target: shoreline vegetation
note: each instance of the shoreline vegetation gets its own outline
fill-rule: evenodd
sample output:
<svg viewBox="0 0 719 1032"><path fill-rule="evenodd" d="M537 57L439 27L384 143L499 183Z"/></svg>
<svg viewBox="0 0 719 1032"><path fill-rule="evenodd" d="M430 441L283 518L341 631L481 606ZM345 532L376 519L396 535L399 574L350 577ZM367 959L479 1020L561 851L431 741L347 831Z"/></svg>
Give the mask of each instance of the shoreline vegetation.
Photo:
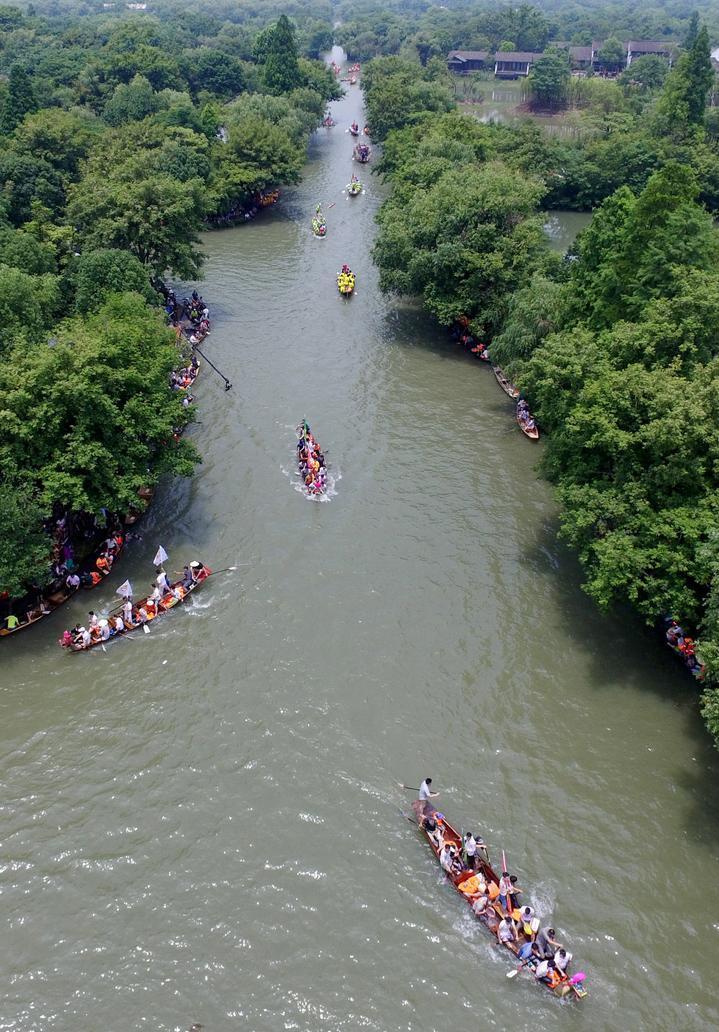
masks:
<svg viewBox="0 0 719 1032"><path fill-rule="evenodd" d="M191 476L201 456L181 432L193 418L185 391L169 389L178 365L198 371L190 356L197 334L181 339L176 314L166 309L165 277L194 280L203 268L198 234L205 226L244 221L277 199L279 187L299 181L310 136L341 89L318 55L332 43L331 28L311 4L298 14L296 27L270 4L258 3L220 20L209 8L191 12L179 2L161 3L151 15L127 10L87 12L76 5L0 6L0 259L4 290L0 374L0 417L4 429L0 450L0 619L6 633L31 624L68 598L66 578L79 570L86 587L97 569L99 543L134 518L145 508L163 474Z"/></svg>
<svg viewBox="0 0 719 1032"><path fill-rule="evenodd" d="M715 84L708 32L696 16L684 24L676 62L644 87L629 78L583 80L586 102L575 139L558 139L530 119L509 124L481 123L457 106L454 80L441 56L413 59L406 46L397 56L377 56L362 68L368 120L383 151L376 170L392 188L377 217L379 229L373 252L383 292L416 297L448 332L460 324L521 391L546 437L540 470L555 485L561 508L560 535L576 550L584 572L584 588L601 609L629 603L647 623L656 627L689 669L702 680L702 712L715 741L719 742L719 560L719 449L716 433L719 374L719 234L713 221L719 206L719 150L710 100ZM542 208L594 211L591 222L565 256L553 254L542 230ZM545 96L551 71L563 90L571 79L567 60L555 54L548 69L534 66L525 89Z"/></svg>

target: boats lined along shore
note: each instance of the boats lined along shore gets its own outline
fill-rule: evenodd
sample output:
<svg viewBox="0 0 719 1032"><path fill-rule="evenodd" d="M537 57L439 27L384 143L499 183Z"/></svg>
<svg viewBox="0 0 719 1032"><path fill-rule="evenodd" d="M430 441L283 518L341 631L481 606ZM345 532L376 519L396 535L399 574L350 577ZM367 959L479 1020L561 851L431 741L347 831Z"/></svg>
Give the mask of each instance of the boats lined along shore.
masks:
<svg viewBox="0 0 719 1032"><path fill-rule="evenodd" d="M414 820L443 869L448 880L462 897L480 922L520 965L507 974L510 978L525 970L532 974L537 984L561 999L582 999L588 995L583 985L586 978L585 973L568 974L573 955L567 953L566 969L562 971L552 946L544 947L546 933L539 930L539 922L531 907L517 908L510 894L521 891L512 884L507 896L510 909L506 912L501 901L505 878L509 879L504 860L502 876L498 875L492 866L482 840L473 840L478 847L471 865L463 860L465 844L460 834L429 801L415 800L412 805Z"/></svg>

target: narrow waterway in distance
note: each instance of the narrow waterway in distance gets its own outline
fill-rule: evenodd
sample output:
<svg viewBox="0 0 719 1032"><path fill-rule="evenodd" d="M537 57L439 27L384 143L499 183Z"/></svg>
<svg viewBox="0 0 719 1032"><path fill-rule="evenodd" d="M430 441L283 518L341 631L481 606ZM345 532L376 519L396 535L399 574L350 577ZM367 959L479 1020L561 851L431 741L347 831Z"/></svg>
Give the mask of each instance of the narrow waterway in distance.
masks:
<svg viewBox="0 0 719 1032"><path fill-rule="evenodd" d="M536 468L541 448L523 438L489 369L474 362L413 306L380 296L370 254L383 186L351 161L350 121L364 122L359 87L331 107L338 126L315 134L304 181L273 210L243 227L206 235L206 296L214 321L206 352L235 384L230 394L206 366L197 385L200 423L191 431L205 459L194 480L166 482L109 582L25 634L3 642L0 701L2 813L0 863L5 963L0 1012L1 1030L182 1030L199 1021L206 1031L425 1032L495 1028L537 1032L714 1029L719 1023L715 978L719 925L717 777L719 765L697 714L697 689L658 640L635 623L600 615L581 590L577 563L556 541L556 507ZM494 859L502 850L544 923L552 920L588 977L589 998L563 1005L522 976L507 982L508 961L442 877L426 846L400 812L413 797L397 788L431 774L450 820L484 834ZM204 584L187 605L140 634L90 654L64 655L55 643L64 626L114 602L112 591L129 576L138 594L153 575L151 559L160 543L170 552L172 571L194 556L216 568L247 563ZM335 483L328 502L312 502L296 489L293 427L305 415L326 449ZM334 275L344 260L357 272L357 295L345 303L337 294ZM314 239L309 220L320 199L328 217L328 238ZM363 177L366 193L350 201L342 191L354 170Z"/></svg>

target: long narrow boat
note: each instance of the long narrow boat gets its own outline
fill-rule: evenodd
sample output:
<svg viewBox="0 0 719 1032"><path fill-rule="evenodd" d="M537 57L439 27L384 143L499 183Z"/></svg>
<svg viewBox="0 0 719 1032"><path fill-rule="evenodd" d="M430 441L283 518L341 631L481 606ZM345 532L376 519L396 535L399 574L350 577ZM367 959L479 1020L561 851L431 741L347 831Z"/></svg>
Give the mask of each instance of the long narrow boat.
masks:
<svg viewBox="0 0 719 1032"><path fill-rule="evenodd" d="M340 294L344 296L350 296L353 292L355 288L356 278L354 273L347 267L344 267L337 275L337 284Z"/></svg>
<svg viewBox="0 0 719 1032"><path fill-rule="evenodd" d="M298 470L304 486L305 492L312 497L320 497L325 494L327 487L327 470L323 453L319 443L314 437L308 422L304 419L296 429L298 438L297 451ZM319 459L314 459L315 450L318 450Z"/></svg>
<svg viewBox="0 0 719 1032"><path fill-rule="evenodd" d="M475 916L495 938L503 912L498 900L499 878L492 867L488 857L484 858L478 853L478 870L463 869L457 874L444 873L448 880L474 912L472 905L478 894L470 892L474 877L481 872L487 885L494 885L496 892L496 901L488 904L489 916ZM440 847L430 834L425 825L424 816L431 816L441 820L444 842L455 846L460 856L462 851L462 838L453 826L430 804L416 800L412 805L416 823L438 861L440 857ZM543 981L536 982L555 996L581 999L588 994L582 986L584 975L571 976L566 975L554 987ZM517 922L519 929L519 943L496 941L516 958L522 946L532 941L532 937L526 935L521 926L521 922ZM538 959L532 958L524 965L534 971Z"/></svg>
<svg viewBox="0 0 719 1032"><path fill-rule="evenodd" d="M508 379L499 365L493 365L492 368L497 381L504 392L513 400L518 400L521 391Z"/></svg>
<svg viewBox="0 0 719 1032"><path fill-rule="evenodd" d="M360 163L366 163L370 161L371 153L371 149L368 144L360 143L355 146L353 150L353 159Z"/></svg>
<svg viewBox="0 0 719 1032"><path fill-rule="evenodd" d="M185 602L190 594L213 572L197 560L189 564L193 571L193 582L186 588L182 587L183 583L182 579L172 583L171 590L164 595L157 607L151 606L151 613L147 608L152 596L147 596L133 606L133 624L119 631L113 630L107 638L98 637L93 639L86 645L66 642L61 639L58 643L69 652L78 652L87 651L137 631L170 609ZM146 619L142 618L138 611L144 607L147 613Z"/></svg>
<svg viewBox="0 0 719 1032"><path fill-rule="evenodd" d="M517 406L516 416L517 422L523 434L532 440L538 440L540 435L539 430L527 406L522 408L520 402Z"/></svg>

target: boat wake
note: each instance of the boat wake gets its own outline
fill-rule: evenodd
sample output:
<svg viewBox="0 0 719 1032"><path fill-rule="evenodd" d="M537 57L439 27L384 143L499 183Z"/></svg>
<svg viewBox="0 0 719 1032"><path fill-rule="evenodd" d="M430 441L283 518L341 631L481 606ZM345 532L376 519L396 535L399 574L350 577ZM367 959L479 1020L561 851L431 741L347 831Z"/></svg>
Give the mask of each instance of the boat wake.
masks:
<svg viewBox="0 0 719 1032"><path fill-rule="evenodd" d="M341 471L333 468L328 468L326 476L326 486L324 492L319 495L312 495L308 493L297 469L282 466L281 470L291 483L294 490L304 495L307 500L314 503L327 503L338 495L337 485L342 478Z"/></svg>

